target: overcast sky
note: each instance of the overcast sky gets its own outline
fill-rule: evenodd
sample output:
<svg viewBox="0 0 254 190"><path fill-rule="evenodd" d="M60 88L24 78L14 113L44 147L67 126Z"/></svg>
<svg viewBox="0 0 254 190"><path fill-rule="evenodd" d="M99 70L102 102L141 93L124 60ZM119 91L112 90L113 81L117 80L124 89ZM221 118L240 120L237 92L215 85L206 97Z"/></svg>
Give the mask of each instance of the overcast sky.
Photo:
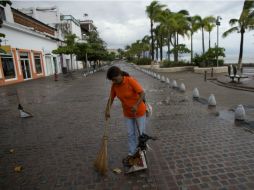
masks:
<svg viewBox="0 0 254 190"><path fill-rule="evenodd" d="M85 13L89 14L88 19L92 19L104 41L107 43L109 48L124 48L126 45L144 37L142 36L149 34L150 27L149 20L145 12L146 6L150 4L151 0L129 1L124 1L120 0L116 1L111 1L107 0L101 1L84 1L13 1L13 7L18 8L24 8L36 6L45 7L57 5L59 8L61 13L73 15L76 19L84 19L83 14ZM231 35L227 38L223 39L220 35L230 27L228 23L231 18L239 18L243 5L244 0L229 0L231 1L219 0L173 0L169 1L158 1L162 4L165 4L172 11L178 11L184 9L189 11L190 15L195 15L197 14L203 17L212 15L213 17L222 16L221 25L219 29L220 36L219 41L219 45L226 48L226 55L228 56L233 55L238 56L240 40L240 35L236 33ZM244 46L244 53L246 57L254 57L254 31L246 32ZM194 34L194 51L200 52L202 48L201 36L201 32L199 32ZM211 43L214 47L216 40L216 28L213 29L211 36ZM180 39L180 43L186 43L190 49L190 40L186 38L184 39ZM205 35L206 42L205 46L207 50L208 42L208 32Z"/></svg>

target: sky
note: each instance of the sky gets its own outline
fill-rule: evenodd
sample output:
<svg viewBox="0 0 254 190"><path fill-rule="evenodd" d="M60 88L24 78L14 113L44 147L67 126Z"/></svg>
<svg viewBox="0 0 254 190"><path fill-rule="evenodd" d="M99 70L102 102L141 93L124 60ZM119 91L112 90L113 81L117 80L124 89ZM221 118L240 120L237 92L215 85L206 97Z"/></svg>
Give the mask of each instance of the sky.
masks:
<svg viewBox="0 0 254 190"><path fill-rule="evenodd" d="M83 0L77 1L58 1L54 0L48 1L25 1L18 0L12 1L15 8L42 7L58 6L62 14L71 14L77 19L92 19L99 32L100 35L107 44L107 48L123 48L128 44L130 44L142 38L150 33L150 23L145 11L147 5L151 4L151 0L130 0L126 1L122 0L118 0L112 1L108 0L94 1ZM191 16L198 15L202 17L211 16L217 17L218 16L222 17L221 24L219 28L219 46L226 48L226 57L229 59L236 59L239 53L240 39L240 34L238 33L232 34L226 38L222 38L221 34L231 27L227 24L231 18L239 18L243 5L244 0L172 0L168 1L159 1L160 3L165 5L172 11L176 12L183 9L188 10ZM250 58L254 60L254 31L249 31L245 33L244 50L244 59ZM202 49L202 41L201 32L199 32L194 34L194 39L193 44L194 48L194 52L199 53ZM214 47L217 37L217 30L215 27L211 34L211 43ZM185 43L189 49L190 47L190 40L186 37L180 39L180 43ZM205 47L208 48L208 34L206 31L205 36ZM88 17L84 18L84 13L88 13Z"/></svg>

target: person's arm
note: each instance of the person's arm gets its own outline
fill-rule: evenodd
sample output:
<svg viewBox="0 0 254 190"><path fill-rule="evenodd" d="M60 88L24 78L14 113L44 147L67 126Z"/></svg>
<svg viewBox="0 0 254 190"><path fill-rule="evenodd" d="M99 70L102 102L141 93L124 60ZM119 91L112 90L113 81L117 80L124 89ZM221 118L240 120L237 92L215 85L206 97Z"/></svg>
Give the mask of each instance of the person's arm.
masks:
<svg viewBox="0 0 254 190"><path fill-rule="evenodd" d="M136 113L135 112L137 111L138 107L142 101L144 101L145 94L143 90L142 92L139 93L139 97L140 96L138 100L134 106L132 108L132 112Z"/></svg>
<svg viewBox="0 0 254 190"><path fill-rule="evenodd" d="M113 90L113 88L111 88L111 93L109 99L108 99L105 111L105 119L108 120L106 119L110 118L110 109L113 103L115 96L116 96Z"/></svg>
<svg viewBox="0 0 254 190"><path fill-rule="evenodd" d="M143 100L144 102L145 94L145 93L142 87L134 78L130 78L129 81L131 86L132 86L136 93L140 94L139 95L138 101L133 105L131 110L135 113L137 111L138 107Z"/></svg>

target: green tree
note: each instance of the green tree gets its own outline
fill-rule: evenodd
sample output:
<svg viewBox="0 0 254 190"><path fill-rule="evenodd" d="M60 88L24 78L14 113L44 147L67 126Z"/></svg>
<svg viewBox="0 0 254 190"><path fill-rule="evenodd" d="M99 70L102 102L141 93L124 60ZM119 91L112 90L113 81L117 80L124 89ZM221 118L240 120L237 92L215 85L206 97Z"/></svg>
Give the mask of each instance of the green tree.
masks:
<svg viewBox="0 0 254 190"><path fill-rule="evenodd" d="M210 16L203 18L199 16L196 16L196 19L199 30L200 28L202 32L202 46L203 54L205 53L205 49L204 38L204 33L205 27L206 29L208 25L214 22L215 18L212 16Z"/></svg>
<svg viewBox="0 0 254 190"><path fill-rule="evenodd" d="M67 34L65 37L65 41L64 41L66 45L64 46L62 46L58 47L58 49L51 51L55 54L65 54L70 55L71 61L71 70L73 70L73 54L77 53L76 52L76 46L75 39L78 37L74 34Z"/></svg>
<svg viewBox="0 0 254 190"><path fill-rule="evenodd" d="M241 14L239 19L235 19L235 18L230 20L229 23L230 24L232 28L231 28L224 32L222 36L225 38L226 37L230 34L235 32L240 33L241 37L240 44L240 49L238 63L238 69L241 69L242 67L243 48L244 40L244 35L247 29L248 30L253 30L254 28L254 12L253 10L254 6L254 2L245 0Z"/></svg>
<svg viewBox="0 0 254 190"><path fill-rule="evenodd" d="M211 47L211 35L210 37L211 32L216 25L216 23L215 25L216 19L213 17L211 17L209 21L208 23L207 21L207 26L206 24L204 28L205 30L206 31L209 33L209 50Z"/></svg>
<svg viewBox="0 0 254 190"><path fill-rule="evenodd" d="M198 31L199 27L197 23L198 16L197 15L195 16L191 16L187 18L189 22L189 28L191 43L191 64L193 61L193 37L194 33Z"/></svg>
<svg viewBox="0 0 254 190"><path fill-rule="evenodd" d="M83 68L87 68L87 54L89 46L88 43L76 43L76 46L75 53L77 56L77 60L82 61L83 65Z"/></svg>
<svg viewBox="0 0 254 190"><path fill-rule="evenodd" d="M150 5L146 7L146 11L148 18L149 16L150 21L150 25L151 41L151 52L152 60L154 60L154 33L153 35L154 30L153 25L154 27L154 23L156 19L156 18L161 11L165 6L166 5L162 5L157 1L152 1Z"/></svg>

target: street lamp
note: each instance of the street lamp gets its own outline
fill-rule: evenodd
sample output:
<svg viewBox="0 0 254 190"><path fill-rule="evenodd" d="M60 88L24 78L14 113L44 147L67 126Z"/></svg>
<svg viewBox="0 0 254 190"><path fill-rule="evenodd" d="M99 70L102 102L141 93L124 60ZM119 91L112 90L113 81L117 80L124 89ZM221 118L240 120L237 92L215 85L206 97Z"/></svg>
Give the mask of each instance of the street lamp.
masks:
<svg viewBox="0 0 254 190"><path fill-rule="evenodd" d="M218 15L216 20L217 30L217 46L216 50L217 58L217 68L218 66L218 54L219 40L219 32L220 20L223 19L219 16Z"/></svg>

